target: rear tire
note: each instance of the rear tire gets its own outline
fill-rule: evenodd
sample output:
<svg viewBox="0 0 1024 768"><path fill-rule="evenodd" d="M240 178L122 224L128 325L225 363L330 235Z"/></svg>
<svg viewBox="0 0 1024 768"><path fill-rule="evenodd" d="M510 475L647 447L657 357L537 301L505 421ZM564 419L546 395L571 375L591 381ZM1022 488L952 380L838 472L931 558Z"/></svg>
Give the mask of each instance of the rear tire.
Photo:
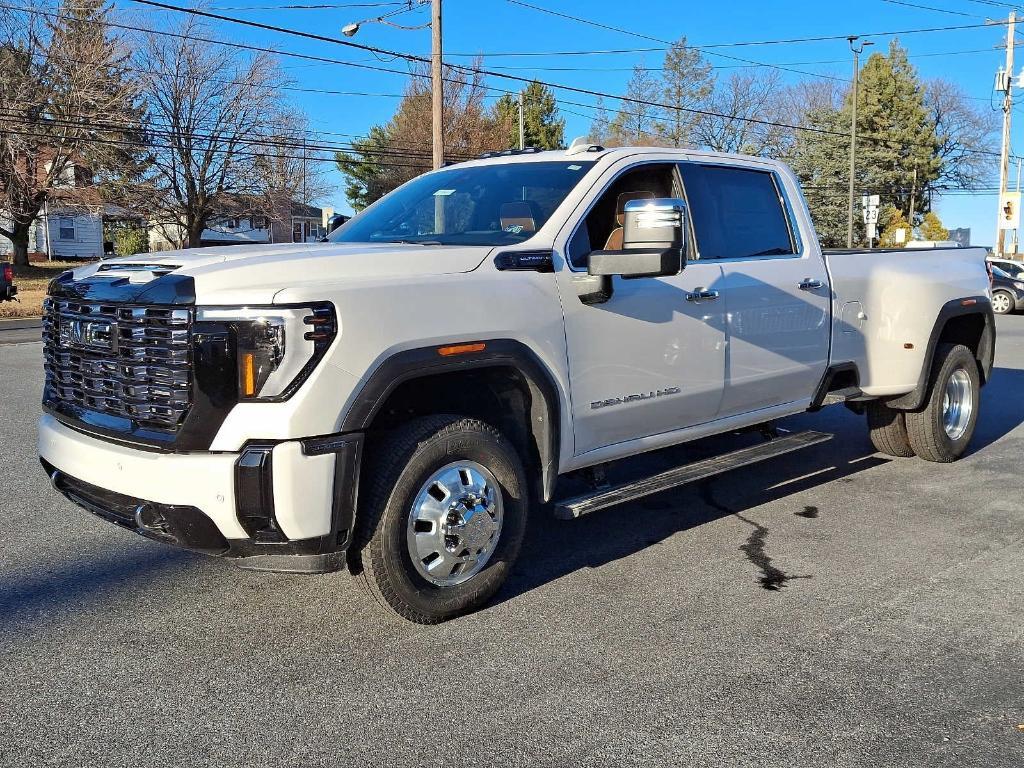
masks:
<svg viewBox="0 0 1024 768"><path fill-rule="evenodd" d="M906 413L906 424L911 446L919 457L929 461L947 463L957 460L968 447L976 426L980 399L980 376L976 360L970 349L963 345L942 344L936 349L927 401L921 410Z"/></svg>
<svg viewBox="0 0 1024 768"><path fill-rule="evenodd" d="M528 487L521 462L511 443L496 429L479 420L451 415L441 415L417 419L391 432L370 445L363 471L362 496L352 566L379 603L391 613L416 623L433 624L476 610L487 602L503 584L519 552L525 532L528 509Z"/></svg>
<svg viewBox="0 0 1024 768"><path fill-rule="evenodd" d="M891 408L881 401L876 400L868 402L866 411L870 439L877 451L891 456L905 458L914 456L915 452L910 442L904 412Z"/></svg>
<svg viewBox="0 0 1024 768"><path fill-rule="evenodd" d="M992 304L993 312L997 314L1009 314L1013 311L1015 304L1015 298L1007 291L998 290L993 292L992 299Z"/></svg>

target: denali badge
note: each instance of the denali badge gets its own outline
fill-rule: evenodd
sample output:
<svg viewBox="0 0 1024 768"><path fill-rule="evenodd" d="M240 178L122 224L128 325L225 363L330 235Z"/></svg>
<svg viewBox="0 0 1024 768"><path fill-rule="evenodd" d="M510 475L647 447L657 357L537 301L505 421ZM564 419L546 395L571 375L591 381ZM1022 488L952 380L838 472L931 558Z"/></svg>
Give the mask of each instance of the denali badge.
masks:
<svg viewBox="0 0 1024 768"><path fill-rule="evenodd" d="M81 347L103 350L111 350L115 347L116 332L113 323L98 321L92 321L81 319L68 319L61 322L60 327L60 341L62 346Z"/></svg>
<svg viewBox="0 0 1024 768"><path fill-rule="evenodd" d="M669 387L654 391L613 398L599 401L595 401L591 403L591 409L599 409L611 406L615 406L633 402L652 399L660 397L679 394L682 390L678 387Z"/></svg>

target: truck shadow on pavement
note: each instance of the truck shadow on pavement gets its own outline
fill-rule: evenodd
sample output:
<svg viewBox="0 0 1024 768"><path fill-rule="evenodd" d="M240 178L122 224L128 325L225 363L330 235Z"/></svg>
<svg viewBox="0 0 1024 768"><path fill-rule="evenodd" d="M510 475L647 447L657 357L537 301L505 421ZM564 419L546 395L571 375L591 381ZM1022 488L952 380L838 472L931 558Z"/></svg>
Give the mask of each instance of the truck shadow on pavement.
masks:
<svg viewBox="0 0 1024 768"><path fill-rule="evenodd" d="M532 516L518 566L493 602L497 605L583 568L595 568L635 554L674 535L732 515L751 529L744 540L737 541L736 552L749 562L754 583L765 591L778 592L814 575L788 573L783 563L770 556L770 526L745 513L761 505L835 482L850 482L853 475L893 461L873 452L862 418L837 405L815 414L803 414L786 420L780 425L794 431L811 428L835 434L837 438L815 449L805 450L593 514L575 521L555 520L547 509L537 509ZM0 638L26 623L32 624L68 610L126 594L137 600L149 590L158 592L161 580L187 578L207 560L202 556L146 542L145 547L114 545L103 553L83 554L69 563L57 560L18 578L9 572L0 577ZM1024 370L997 368L983 391L977 431L967 456L983 455L987 448L1024 422ZM609 472L611 482L620 482L761 441L758 435L723 435L631 458ZM812 522L820 512L804 499L790 513ZM558 493L565 495L584 490L578 480L562 479ZM197 600L219 601L218 595L195 595ZM109 536L126 536L125 532L110 530ZM68 508L67 514L87 514Z"/></svg>
<svg viewBox="0 0 1024 768"><path fill-rule="evenodd" d="M115 547L98 557L74 559L71 563L58 562L20 579L0 579L0 638L22 622L36 623L68 611L70 606L77 610L107 598L140 592L176 575L186 576L190 568L195 568L202 556L181 550L150 544L142 548ZM113 536L133 536L124 531L114 530L107 532ZM68 510L68 514L88 514L79 510Z"/></svg>
<svg viewBox="0 0 1024 768"><path fill-rule="evenodd" d="M575 521L555 520L547 509L538 509L532 518L519 562L528 566L516 568L494 602L498 604L583 568L595 568L636 553L681 532L732 515L753 529L737 549L753 566L755 582L764 590L776 592L813 574L790 574L768 552L769 527L743 513L763 504L834 482L849 482L851 476L895 460L876 453L869 440L864 419L837 405L815 414L803 414L784 421L781 425L794 431L811 428L835 434L837 438L815 449L802 450L770 461L598 512ZM983 392L977 429L967 456L977 455L1024 422L1024 370L996 368ZM643 455L623 462L609 478L614 483L658 472L677 465L759 442L760 438L749 434L719 436ZM791 514L810 520L819 517L818 507L801 502ZM562 480L558 495L570 495L586 489L579 481Z"/></svg>

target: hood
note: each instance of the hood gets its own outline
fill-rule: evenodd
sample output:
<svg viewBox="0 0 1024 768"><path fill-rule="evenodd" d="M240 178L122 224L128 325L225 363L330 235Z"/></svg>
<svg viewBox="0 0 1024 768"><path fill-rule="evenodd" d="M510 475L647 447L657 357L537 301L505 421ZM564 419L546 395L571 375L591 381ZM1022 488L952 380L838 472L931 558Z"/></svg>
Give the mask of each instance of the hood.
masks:
<svg viewBox="0 0 1024 768"><path fill-rule="evenodd" d="M74 271L74 281L82 280L94 285L98 282L132 295L134 300L160 293L160 285L187 281L193 285L197 303L272 303L274 295L283 289L303 284L395 276L410 277L463 273L475 269L492 249L488 246L467 247L385 243L365 244L301 243L271 245L215 247L169 251L104 260Z"/></svg>

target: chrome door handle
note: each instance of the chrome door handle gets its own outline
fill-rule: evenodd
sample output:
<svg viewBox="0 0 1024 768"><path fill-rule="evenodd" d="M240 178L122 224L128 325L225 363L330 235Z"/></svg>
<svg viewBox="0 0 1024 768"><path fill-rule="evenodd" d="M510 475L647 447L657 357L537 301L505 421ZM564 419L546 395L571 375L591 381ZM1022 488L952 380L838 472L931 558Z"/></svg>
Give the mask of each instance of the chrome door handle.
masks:
<svg viewBox="0 0 1024 768"><path fill-rule="evenodd" d="M800 282L798 287L802 290L808 290L819 289L823 287L823 282L816 279L806 278Z"/></svg>
<svg viewBox="0 0 1024 768"><path fill-rule="evenodd" d="M697 288L695 291L687 293L685 297L687 301L694 302L705 300L714 300L718 298L720 294L715 290L709 290L702 288Z"/></svg>

